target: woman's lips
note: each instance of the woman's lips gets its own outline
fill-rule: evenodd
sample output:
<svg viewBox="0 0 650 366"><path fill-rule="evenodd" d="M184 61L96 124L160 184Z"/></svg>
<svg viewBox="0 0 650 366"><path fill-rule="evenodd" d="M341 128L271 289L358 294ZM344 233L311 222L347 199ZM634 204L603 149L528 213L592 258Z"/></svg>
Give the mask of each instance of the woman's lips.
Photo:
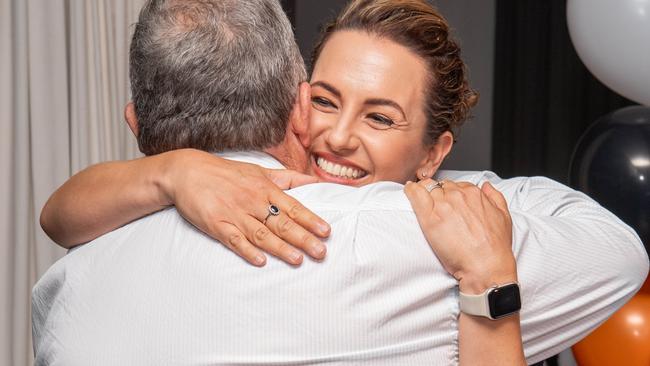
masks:
<svg viewBox="0 0 650 366"><path fill-rule="evenodd" d="M345 184L354 184L356 180L360 179L366 176L367 172L351 163L337 157L318 153L311 156L315 167L314 171L322 178L333 182Z"/></svg>

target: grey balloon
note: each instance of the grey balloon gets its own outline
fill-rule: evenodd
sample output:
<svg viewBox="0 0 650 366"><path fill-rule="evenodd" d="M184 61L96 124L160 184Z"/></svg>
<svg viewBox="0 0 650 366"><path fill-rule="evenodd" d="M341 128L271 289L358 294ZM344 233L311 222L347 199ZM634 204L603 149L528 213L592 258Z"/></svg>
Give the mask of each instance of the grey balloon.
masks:
<svg viewBox="0 0 650 366"><path fill-rule="evenodd" d="M570 36L577 53L590 72L604 84L624 97L645 105L650 105L650 0L567 0L567 19Z"/></svg>

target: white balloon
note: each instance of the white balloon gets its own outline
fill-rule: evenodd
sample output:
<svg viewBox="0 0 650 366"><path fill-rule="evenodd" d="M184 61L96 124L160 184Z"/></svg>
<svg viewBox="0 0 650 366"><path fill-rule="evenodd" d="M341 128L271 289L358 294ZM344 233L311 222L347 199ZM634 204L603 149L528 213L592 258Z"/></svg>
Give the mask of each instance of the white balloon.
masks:
<svg viewBox="0 0 650 366"><path fill-rule="evenodd" d="M575 48L581 59L594 76L614 91L641 104L650 105L650 0L567 0L567 18L570 35Z"/></svg>

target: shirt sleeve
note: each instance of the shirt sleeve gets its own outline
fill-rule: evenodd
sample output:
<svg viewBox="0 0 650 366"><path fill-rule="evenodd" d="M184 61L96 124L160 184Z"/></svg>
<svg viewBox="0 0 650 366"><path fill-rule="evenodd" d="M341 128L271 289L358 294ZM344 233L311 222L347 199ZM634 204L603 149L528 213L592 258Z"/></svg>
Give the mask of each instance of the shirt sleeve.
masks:
<svg viewBox="0 0 650 366"><path fill-rule="evenodd" d="M522 294L521 325L525 354L529 363L539 362L571 346L591 332L631 298L641 287L648 273L648 256L641 241L635 232L615 216L584 194L549 179L541 177L501 180L493 178L497 186L507 191L506 197L510 203L513 222L513 249L518 265L518 273Z"/></svg>

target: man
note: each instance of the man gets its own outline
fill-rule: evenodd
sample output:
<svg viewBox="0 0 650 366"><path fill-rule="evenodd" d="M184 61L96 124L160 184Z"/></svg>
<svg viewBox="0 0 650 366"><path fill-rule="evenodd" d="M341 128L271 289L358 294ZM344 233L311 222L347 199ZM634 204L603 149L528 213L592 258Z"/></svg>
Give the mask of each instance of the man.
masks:
<svg viewBox="0 0 650 366"><path fill-rule="evenodd" d="M172 208L134 222L76 249L54 265L33 289L35 363L75 365L154 364L299 364L322 363L415 364L453 364L457 361L456 326L459 312L456 281L446 273L427 244L399 184L388 183L356 188L328 184L304 186L290 193L333 225L328 245L328 259L322 263L307 262L297 269L273 259L262 269L249 266L185 222ZM141 13L131 52L133 95L137 108L127 107L127 116L144 152L157 153L199 142L219 130L219 147L250 152L231 152L222 156L270 167L300 169L307 161L301 138L306 128L306 89L294 90L305 76L287 19L276 1L186 1L150 1ZM512 209L514 244L522 287L522 331L528 362L536 362L571 345L610 315L639 288L648 271L645 251L632 231L601 208L577 193L540 178L505 187ZM183 115L198 109L207 117L186 120ZM495 177L473 176L475 183L489 178L499 185ZM205 76L218 71L219 79Z"/></svg>

